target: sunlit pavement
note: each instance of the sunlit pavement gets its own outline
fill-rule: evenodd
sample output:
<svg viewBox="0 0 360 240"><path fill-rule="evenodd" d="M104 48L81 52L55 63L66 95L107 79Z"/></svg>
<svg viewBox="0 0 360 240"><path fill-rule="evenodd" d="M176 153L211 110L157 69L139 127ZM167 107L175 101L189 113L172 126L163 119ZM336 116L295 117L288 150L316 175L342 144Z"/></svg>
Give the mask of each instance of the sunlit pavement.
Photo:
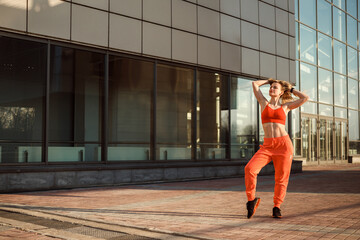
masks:
<svg viewBox="0 0 360 240"><path fill-rule="evenodd" d="M261 203L254 217L250 220L246 218L244 178L238 178L141 185L36 192L0 195L0 239L124 239L130 234L135 239L279 239L360 239L360 164L343 164L327 166L303 166L303 173L293 174L292 173L285 202L281 205L283 219L272 219L274 176L258 176L257 197L261 197ZM31 219L23 222L21 216L17 219L4 214L8 212L14 212L34 216L38 219L53 219L69 226L52 229L51 225L30 223ZM90 228L103 230L102 234L93 232ZM88 230L81 230L86 226Z"/></svg>

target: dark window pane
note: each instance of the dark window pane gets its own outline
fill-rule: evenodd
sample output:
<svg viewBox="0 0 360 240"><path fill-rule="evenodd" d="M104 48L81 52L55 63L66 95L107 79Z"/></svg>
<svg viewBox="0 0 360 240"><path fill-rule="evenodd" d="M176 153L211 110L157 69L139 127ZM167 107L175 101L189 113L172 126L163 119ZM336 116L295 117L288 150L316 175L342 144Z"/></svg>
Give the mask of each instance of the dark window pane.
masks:
<svg viewBox="0 0 360 240"><path fill-rule="evenodd" d="M191 142L192 132L193 100L194 70L163 65L159 65L157 69L157 110L156 114L157 128L157 135L158 159L162 160L185 159L191 159L192 155L192 146Z"/></svg>
<svg viewBox="0 0 360 240"><path fill-rule="evenodd" d="M110 56L109 69L109 138L108 161L127 160L148 160L150 156L151 120L152 92L153 88L154 70L153 63L149 62L122 58L120 57Z"/></svg>
<svg viewBox="0 0 360 240"><path fill-rule="evenodd" d="M0 162L24 162L23 154L27 151L35 150L31 146L35 144L39 152L38 156L28 156L27 160L33 162L41 162L41 142L43 138L44 101L45 97L46 81L46 53L47 45L45 44L15 39L4 37L0 37L0 132L0 137L6 144L0 144ZM19 143L10 143L14 141ZM28 143L30 142L39 142L37 143Z"/></svg>
<svg viewBox="0 0 360 240"><path fill-rule="evenodd" d="M198 113L197 124L197 128L198 158L203 159L222 159L227 157L226 149L228 143L229 125L228 88L228 77L213 73L200 71L198 72L197 87L197 109Z"/></svg>
<svg viewBox="0 0 360 240"><path fill-rule="evenodd" d="M50 146L49 149L49 161L96 161L100 160L101 152L100 146L101 132L101 122L103 89L104 67L104 55L91 52L56 46L51 46L50 104L49 135Z"/></svg>

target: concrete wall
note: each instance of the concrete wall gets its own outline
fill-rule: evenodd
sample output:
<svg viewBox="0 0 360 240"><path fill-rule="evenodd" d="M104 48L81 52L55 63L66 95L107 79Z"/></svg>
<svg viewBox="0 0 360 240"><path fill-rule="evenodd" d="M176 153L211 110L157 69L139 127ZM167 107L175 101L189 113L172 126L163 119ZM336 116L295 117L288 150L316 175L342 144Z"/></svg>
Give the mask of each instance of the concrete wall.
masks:
<svg viewBox="0 0 360 240"><path fill-rule="evenodd" d="M45 171L47 170L28 172L18 170L18 173L0 173L0 192L5 193L44 190L48 190L72 188L86 187L105 186L161 182L192 180L233 177L242 177L244 174L244 168L246 163L240 162L236 162L219 164L198 166L194 164L186 167L174 166L147 168L118 169L86 170L72 170ZM293 161L292 172L302 172L302 161ZM273 164L269 164L259 173L265 175L274 174Z"/></svg>
<svg viewBox="0 0 360 240"><path fill-rule="evenodd" d="M257 76L270 77L286 80L293 80L295 76L295 33L294 0L140 0L65 0L14 0L12 1L0 1L0 30L17 32L22 34L54 39L124 52L198 65Z"/></svg>

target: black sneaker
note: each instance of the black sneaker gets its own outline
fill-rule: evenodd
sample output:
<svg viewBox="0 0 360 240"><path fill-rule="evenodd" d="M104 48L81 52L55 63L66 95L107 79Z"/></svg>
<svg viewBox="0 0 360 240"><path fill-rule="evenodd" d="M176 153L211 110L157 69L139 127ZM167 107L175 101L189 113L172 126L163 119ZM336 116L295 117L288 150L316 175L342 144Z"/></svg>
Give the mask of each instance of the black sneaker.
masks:
<svg viewBox="0 0 360 240"><path fill-rule="evenodd" d="M255 214L256 210L259 205L260 201L260 198L255 198L254 200L250 201L248 201L246 205L247 205L248 215L247 213L247 218L249 219Z"/></svg>
<svg viewBox="0 0 360 240"><path fill-rule="evenodd" d="M278 207L274 207L273 209L273 213L272 217L275 218L282 218L281 211Z"/></svg>

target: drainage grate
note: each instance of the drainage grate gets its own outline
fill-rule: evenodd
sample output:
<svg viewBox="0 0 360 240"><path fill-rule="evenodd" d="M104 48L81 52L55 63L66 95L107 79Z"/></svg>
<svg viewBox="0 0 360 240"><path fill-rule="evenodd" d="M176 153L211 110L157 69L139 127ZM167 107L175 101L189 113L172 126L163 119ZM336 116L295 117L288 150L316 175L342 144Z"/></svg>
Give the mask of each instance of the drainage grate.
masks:
<svg viewBox="0 0 360 240"><path fill-rule="evenodd" d="M132 235L127 235L120 237L116 237L108 239L106 240L155 240L157 239L145 237Z"/></svg>
<svg viewBox="0 0 360 240"><path fill-rule="evenodd" d="M157 240L154 238L152 238L134 235L129 234L121 232L100 229L91 227L83 226L78 224L66 222L50 219L46 219L39 217L32 216L24 214L17 213L0 210L0 217L15 220L17 221L29 223L46 227L50 229L56 229L78 234L109 240ZM2 225L0 229L1 230Z"/></svg>
<svg viewBox="0 0 360 240"><path fill-rule="evenodd" d="M77 227L70 229L66 230L73 233L75 233L90 236L92 236L98 238L109 239L117 237L126 236L127 234L116 232L105 230L88 227L84 226L79 226L81 227Z"/></svg>
<svg viewBox="0 0 360 240"><path fill-rule="evenodd" d="M74 224L66 222L56 221L58 220L45 219L28 215L10 212L2 211L0 209L0 217L19 221L38 225L50 228L57 229L64 229L73 228L79 226L81 226L77 224Z"/></svg>

